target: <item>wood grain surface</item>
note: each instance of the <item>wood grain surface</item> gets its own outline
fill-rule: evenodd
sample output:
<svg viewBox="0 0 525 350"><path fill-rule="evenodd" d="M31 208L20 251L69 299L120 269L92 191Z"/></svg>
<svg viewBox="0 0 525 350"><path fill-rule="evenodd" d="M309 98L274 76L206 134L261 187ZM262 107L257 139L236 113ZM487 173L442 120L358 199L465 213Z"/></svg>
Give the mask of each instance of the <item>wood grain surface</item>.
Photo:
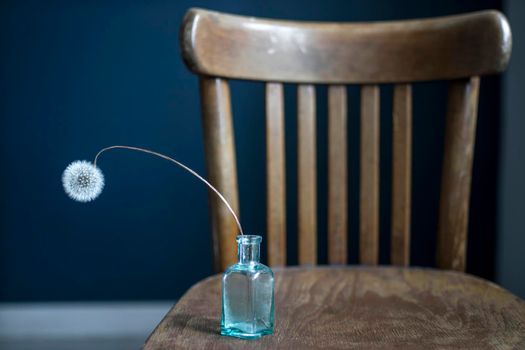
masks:
<svg viewBox="0 0 525 350"><path fill-rule="evenodd" d="M328 89L328 197L327 205L328 235L328 260L330 264L346 264L348 256L347 241L348 200L347 175L347 151L348 147L347 136L347 95L346 86L342 85L330 85Z"/></svg>
<svg viewBox="0 0 525 350"><path fill-rule="evenodd" d="M373 265L377 265L379 261L379 210L380 138L380 91L378 85L366 85L361 87L360 144L360 181L359 228L360 232L359 239L359 262L362 264Z"/></svg>
<svg viewBox="0 0 525 350"><path fill-rule="evenodd" d="M207 175L209 181L228 201L240 219L238 191L236 157L229 84L226 80L218 78L200 77L201 104ZM216 272L222 271L232 264L236 262L237 250L236 245L232 243L240 232L233 217L224 204L211 190L209 195L212 229L212 238L214 258L214 267Z"/></svg>
<svg viewBox="0 0 525 350"><path fill-rule="evenodd" d="M267 214L268 260L270 266L286 266L286 181L285 158L285 131L284 98L283 85L279 83L266 83L266 145Z"/></svg>
<svg viewBox="0 0 525 350"><path fill-rule="evenodd" d="M497 73L504 69L509 59L511 48L511 32L507 21L502 13L495 11L487 11L429 19L362 23L334 23L287 21L238 16L200 9L190 9L185 16L181 30L181 50L187 66L197 74L239 79L305 83L388 83L461 78L477 75Z"/></svg>
<svg viewBox="0 0 525 350"><path fill-rule="evenodd" d="M256 340L243 340L219 336L221 308L220 299L221 275L213 276L193 286L168 313L146 342L144 350L191 349L425 349L525 349L525 302L493 283L459 272L397 267L328 267L275 269L276 291L275 298L275 334Z"/></svg>
<svg viewBox="0 0 525 350"><path fill-rule="evenodd" d="M445 145L442 175L438 224L437 257L438 268L452 269L465 272L466 264L467 236L473 156L474 151L479 89L479 76L468 79L455 81L451 83L449 91L445 133Z"/></svg>
<svg viewBox="0 0 525 350"><path fill-rule="evenodd" d="M410 84L402 84L394 86L393 107L393 129L392 152L392 197L391 220L391 263L394 265L408 266L410 261L410 240L411 206L411 182L412 160L412 89Z"/></svg>
<svg viewBox="0 0 525 350"><path fill-rule="evenodd" d="M317 179L316 124L316 99L315 86L311 85L299 85L297 89L297 140L298 144L297 149L297 188L298 226L299 264L304 265L315 265L317 262Z"/></svg>

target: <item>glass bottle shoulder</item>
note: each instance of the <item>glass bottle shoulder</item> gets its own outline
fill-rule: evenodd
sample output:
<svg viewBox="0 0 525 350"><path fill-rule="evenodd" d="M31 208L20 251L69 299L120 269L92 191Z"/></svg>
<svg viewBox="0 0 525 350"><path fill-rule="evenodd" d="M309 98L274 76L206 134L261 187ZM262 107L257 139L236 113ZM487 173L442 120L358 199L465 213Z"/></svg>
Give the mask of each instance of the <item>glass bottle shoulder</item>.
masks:
<svg viewBox="0 0 525 350"><path fill-rule="evenodd" d="M255 273L263 275L269 275L273 278L273 271L267 266L261 263L256 263L246 264L236 263L236 264L229 266L224 273L224 277L231 274L239 273L244 274L248 274Z"/></svg>

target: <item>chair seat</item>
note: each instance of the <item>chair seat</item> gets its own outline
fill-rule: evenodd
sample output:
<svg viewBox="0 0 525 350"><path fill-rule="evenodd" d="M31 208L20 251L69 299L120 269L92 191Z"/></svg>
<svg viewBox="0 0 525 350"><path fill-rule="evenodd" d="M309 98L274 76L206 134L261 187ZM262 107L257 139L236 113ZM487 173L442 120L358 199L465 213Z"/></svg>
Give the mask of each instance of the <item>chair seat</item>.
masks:
<svg viewBox="0 0 525 350"><path fill-rule="evenodd" d="M242 340L219 335L221 311L221 275L215 275L194 285L168 313L147 340L144 349L274 349L278 348L301 349L345 349L349 348L370 349L457 349L508 349L525 348L525 302L502 288L490 282L462 273L430 269L389 267L301 267L274 269L276 285L275 294L275 334L256 340Z"/></svg>

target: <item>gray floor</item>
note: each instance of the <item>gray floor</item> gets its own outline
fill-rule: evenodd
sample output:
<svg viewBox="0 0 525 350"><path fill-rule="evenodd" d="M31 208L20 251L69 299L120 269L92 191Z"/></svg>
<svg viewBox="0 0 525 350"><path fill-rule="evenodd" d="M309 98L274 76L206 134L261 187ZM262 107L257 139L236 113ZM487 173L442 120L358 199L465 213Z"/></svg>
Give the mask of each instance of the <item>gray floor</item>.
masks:
<svg viewBox="0 0 525 350"><path fill-rule="evenodd" d="M161 302L133 302L111 303L24 303L0 304L0 350L94 350L124 350L140 349L151 332L173 304L173 300Z"/></svg>
<svg viewBox="0 0 525 350"><path fill-rule="evenodd" d="M123 350L140 349L144 343L144 339L141 337L134 338L130 337L121 338L117 337L115 338L82 338L60 339L55 339L51 340L47 339L31 339L27 340L19 339L0 339L0 349L3 350L95 350Z"/></svg>

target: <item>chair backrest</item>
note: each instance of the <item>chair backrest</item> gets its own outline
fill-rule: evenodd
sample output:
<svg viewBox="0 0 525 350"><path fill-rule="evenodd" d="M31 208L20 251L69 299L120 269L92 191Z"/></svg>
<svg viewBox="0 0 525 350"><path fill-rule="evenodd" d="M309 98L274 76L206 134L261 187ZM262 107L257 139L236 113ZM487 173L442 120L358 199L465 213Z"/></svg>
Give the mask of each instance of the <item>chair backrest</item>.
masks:
<svg viewBox="0 0 525 350"><path fill-rule="evenodd" d="M209 179L228 199L235 210L239 209L235 150L228 79L258 80L266 82L267 235L269 265L274 266L286 265L286 232L285 145L283 82L297 83L298 113L298 248L300 264L317 264L316 122L315 84L328 84L328 257L331 264L347 264L347 96L345 84L361 84L360 143L360 169L359 262L365 264L378 264L379 249L379 83L394 83L393 110L393 138L391 260L393 264L409 265L411 194L412 104L411 82L435 80L450 80L445 133L445 145L440 200L437 258L439 268L465 270L468 211L480 75L501 72L506 67L511 51L511 34L507 19L495 10L431 19L368 23L333 23L282 21L232 15L198 9L190 9L185 16L181 30L181 45L184 59L190 70L199 75L207 170ZM237 234L235 222L220 201L210 196L215 266L219 272L235 261L236 249L234 239Z"/></svg>

